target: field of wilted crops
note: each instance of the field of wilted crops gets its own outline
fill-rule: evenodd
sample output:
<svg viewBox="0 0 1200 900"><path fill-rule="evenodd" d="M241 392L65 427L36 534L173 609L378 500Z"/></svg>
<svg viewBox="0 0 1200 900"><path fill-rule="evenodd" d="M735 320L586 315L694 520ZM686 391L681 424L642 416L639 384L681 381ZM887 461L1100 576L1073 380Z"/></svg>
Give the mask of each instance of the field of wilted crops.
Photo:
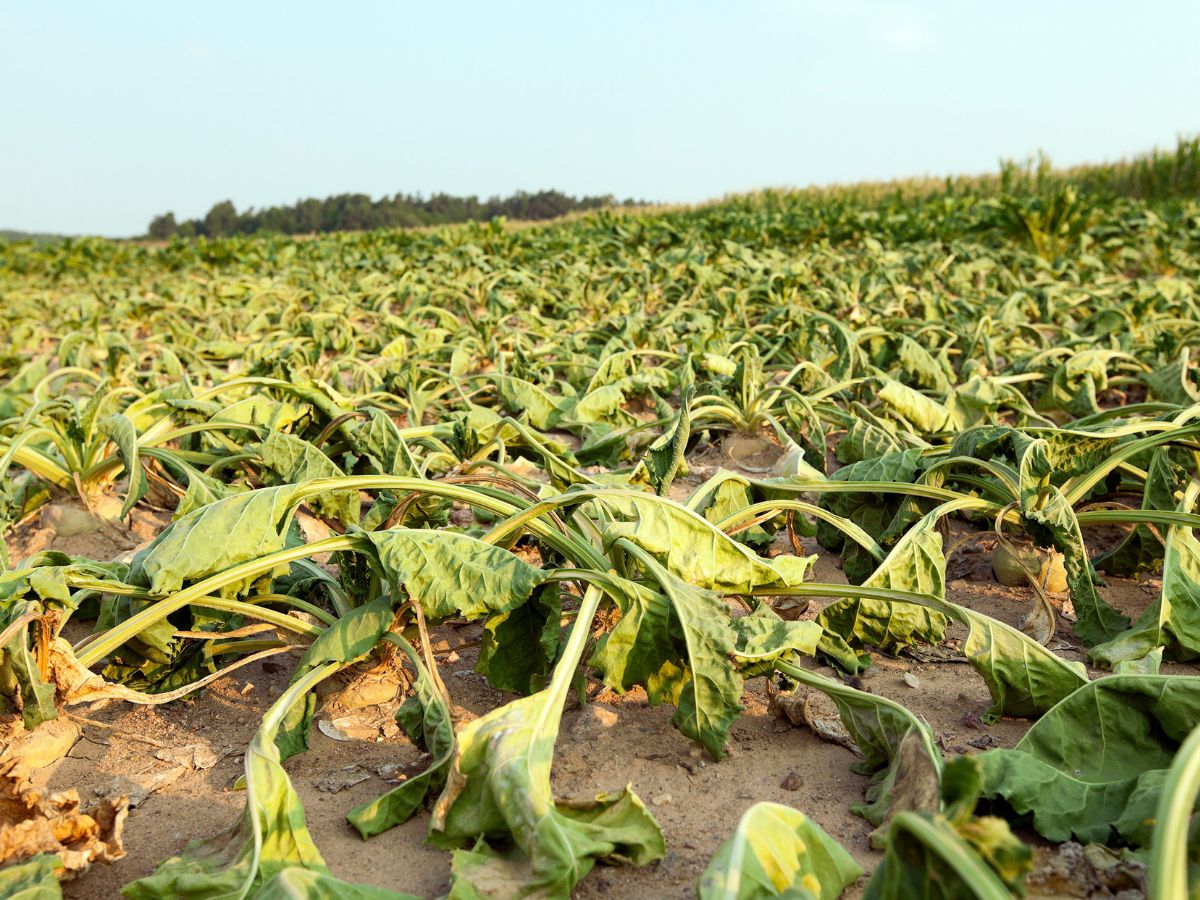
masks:
<svg viewBox="0 0 1200 900"><path fill-rule="evenodd" d="M144 245L96 240L0 245L0 510L7 550L0 576L0 708L4 715L0 893L138 898L524 896L878 897L1185 896L1199 846L1190 827L1200 764L1200 556L1200 370L1200 203L1120 198L1058 182L1038 192L760 194L694 210L589 216L543 227L465 226L424 233L374 232L300 240L266 237Z"/></svg>

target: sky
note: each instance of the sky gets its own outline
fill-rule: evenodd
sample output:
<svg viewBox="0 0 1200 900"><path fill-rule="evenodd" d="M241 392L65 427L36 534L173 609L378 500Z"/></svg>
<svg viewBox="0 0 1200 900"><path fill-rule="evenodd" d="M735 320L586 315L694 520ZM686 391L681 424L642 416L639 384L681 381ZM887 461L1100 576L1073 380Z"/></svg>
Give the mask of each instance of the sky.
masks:
<svg viewBox="0 0 1200 900"><path fill-rule="evenodd" d="M346 192L500 195L543 188L669 202L695 202L753 188L995 171L1001 158L1022 159L1042 149L1058 164L1117 159L1200 132L1200 3L1039 0L933 2L761 0L482 2L90 2L0 5L0 229L120 236L142 234L152 216L170 210L179 218L201 217L215 202L231 198L239 210Z"/></svg>

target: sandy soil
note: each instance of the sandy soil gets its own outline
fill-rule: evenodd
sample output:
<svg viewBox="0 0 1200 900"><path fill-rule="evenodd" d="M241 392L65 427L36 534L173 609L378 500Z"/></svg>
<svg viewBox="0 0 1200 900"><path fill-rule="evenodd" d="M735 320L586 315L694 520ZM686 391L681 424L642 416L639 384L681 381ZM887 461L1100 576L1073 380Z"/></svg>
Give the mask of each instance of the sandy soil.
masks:
<svg viewBox="0 0 1200 900"><path fill-rule="evenodd" d="M879 858L867 842L871 826L848 811L861 798L867 779L852 772L853 753L770 714L763 679L747 682L743 714L732 730L727 758L716 763L672 728L670 707L650 707L640 690L621 697L602 692L592 708L580 709L573 699L564 717L552 775L558 795L583 797L632 784L660 822L669 844L666 859L643 868L598 866L577 889L577 897L693 897L698 876L719 844L732 832L741 813L755 801L770 800L794 806L811 816L870 870ZM82 737L67 757L38 774L37 781L58 790L74 786L84 799L147 785L155 788L131 813L125 828L126 857L114 864L97 866L64 888L68 898L116 897L120 886L149 872L192 840L217 835L236 821L243 798L230 787L241 771L242 755L265 709L286 685L291 667L285 658L247 666L191 699L160 707L109 706L98 710L77 709ZM422 754L389 724L399 698L383 705L351 711L374 736L369 740L337 741L314 727L309 752L289 760L286 766L304 804L313 836L335 875L431 897L448 889L449 854L423 846L428 813L366 842L343 820L347 811L390 787L377 772L393 777L396 764L413 773L421 769ZM890 659L878 653L861 686L899 701L928 720L946 752L973 752L995 746L1012 746L1028 727L1026 721L1006 720L986 729L977 716L989 704L985 685L960 659L922 652ZM948 544L958 547L948 562L948 598L1012 624L1019 623L1033 600L1032 590L1000 587L991 578L988 537L973 537L957 523ZM508 700L473 672L478 627L442 628L434 637L441 671L463 718L473 718ZM53 548L103 559L120 556L156 532L167 519L154 512L137 516L131 533L110 530L58 541ZM1158 578L1110 579L1100 592L1126 614L1136 614L1159 593ZM7 542L13 562L46 547L48 530L36 520L24 524ZM805 550L819 554L814 580L845 583L838 559L806 539ZM216 763L197 770L169 759L172 749L194 746L213 751ZM323 782L359 765L365 780L333 793ZM1065 625L1054 648L1067 658L1083 658ZM345 714L334 695L317 719ZM706 474L701 467L676 489L685 493ZM737 460L752 471L760 461L742 453ZM951 628L951 645L966 634Z"/></svg>

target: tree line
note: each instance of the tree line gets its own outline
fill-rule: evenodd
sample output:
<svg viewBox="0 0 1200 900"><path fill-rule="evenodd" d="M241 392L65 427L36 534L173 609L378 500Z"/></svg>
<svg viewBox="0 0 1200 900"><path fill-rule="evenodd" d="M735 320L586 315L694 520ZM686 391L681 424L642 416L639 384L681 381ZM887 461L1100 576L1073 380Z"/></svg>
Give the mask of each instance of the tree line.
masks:
<svg viewBox="0 0 1200 900"><path fill-rule="evenodd" d="M148 237L156 239L167 239L176 235L217 237L264 232L302 234L387 228L441 225L469 221L487 221L500 217L519 220L546 220L573 212L617 205L634 205L640 202L632 199L618 201L612 194L576 197L554 190L532 192L520 191L506 198L494 197L482 201L476 196L461 197L441 193L425 198L419 195L400 193L375 200L364 194L342 194L322 199L310 198L288 205L238 211L231 200L216 203L204 217L178 222L172 212L157 216L148 225Z"/></svg>

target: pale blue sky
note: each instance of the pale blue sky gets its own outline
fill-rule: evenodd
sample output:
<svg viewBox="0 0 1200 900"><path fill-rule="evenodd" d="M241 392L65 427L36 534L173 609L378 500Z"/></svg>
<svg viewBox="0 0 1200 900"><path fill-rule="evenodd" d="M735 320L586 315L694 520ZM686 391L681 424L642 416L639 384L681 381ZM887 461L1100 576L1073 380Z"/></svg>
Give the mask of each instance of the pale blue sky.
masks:
<svg viewBox="0 0 1200 900"><path fill-rule="evenodd" d="M154 213L200 216L215 202L230 197L240 209L350 191L379 195L403 191L490 195L545 188L673 201L695 201L757 187L994 170L1000 157L1023 157L1043 147L1058 164L1116 158L1200 131L1200 1L1175 2L932 2L878 0L725 2L453 2L391 3L173 2L58 2L0 6L0 228L115 235L141 234Z"/></svg>

